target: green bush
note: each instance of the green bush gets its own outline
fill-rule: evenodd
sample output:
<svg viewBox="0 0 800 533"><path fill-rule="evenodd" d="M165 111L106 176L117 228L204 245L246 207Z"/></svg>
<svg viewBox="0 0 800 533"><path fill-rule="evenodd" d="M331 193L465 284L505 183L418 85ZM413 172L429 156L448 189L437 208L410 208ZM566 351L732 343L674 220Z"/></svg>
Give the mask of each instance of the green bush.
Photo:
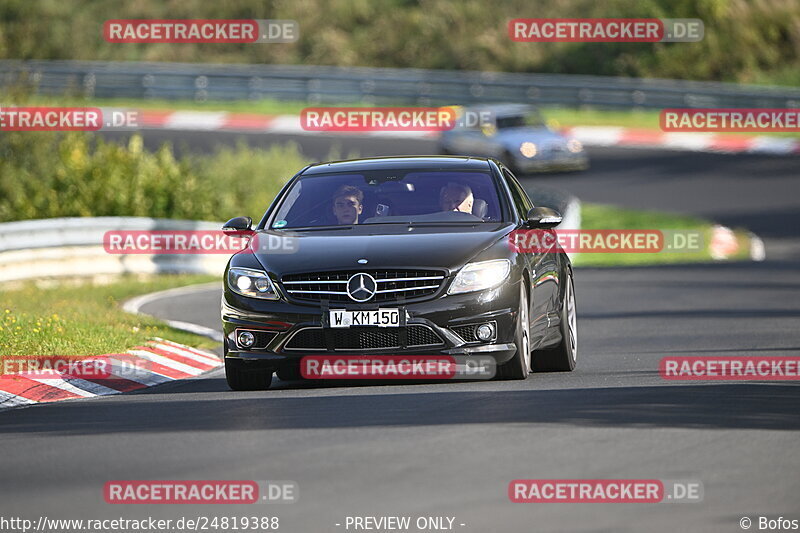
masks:
<svg viewBox="0 0 800 533"><path fill-rule="evenodd" d="M137 216L205 220L222 220L239 215L248 215L255 219L260 217L282 184L306 163L296 145L274 146L266 150L255 149L242 144L212 154L176 159L170 146L166 144L153 153L145 150L140 135L133 135L125 146L83 133L55 134L51 133L5 132L0 135L0 221L79 216Z"/></svg>
<svg viewBox="0 0 800 533"><path fill-rule="evenodd" d="M225 213L225 217L217 216L219 220L226 219L236 216L249 216L255 220L259 220L284 183L308 163L295 143L285 145L272 145L266 149L250 148L246 143L240 142L234 148L224 147L215 154L192 159L191 164L196 174L202 177L202 181L212 185L219 202L215 212Z"/></svg>

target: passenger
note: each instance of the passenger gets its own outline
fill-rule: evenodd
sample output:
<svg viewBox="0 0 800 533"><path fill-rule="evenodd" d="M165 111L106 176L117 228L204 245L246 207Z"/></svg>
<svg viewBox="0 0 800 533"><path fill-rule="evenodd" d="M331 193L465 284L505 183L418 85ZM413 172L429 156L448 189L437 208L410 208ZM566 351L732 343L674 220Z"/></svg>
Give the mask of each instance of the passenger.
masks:
<svg viewBox="0 0 800 533"><path fill-rule="evenodd" d="M443 211L458 211L471 214L474 201L474 197L471 188L465 184L450 182L440 190L440 206Z"/></svg>

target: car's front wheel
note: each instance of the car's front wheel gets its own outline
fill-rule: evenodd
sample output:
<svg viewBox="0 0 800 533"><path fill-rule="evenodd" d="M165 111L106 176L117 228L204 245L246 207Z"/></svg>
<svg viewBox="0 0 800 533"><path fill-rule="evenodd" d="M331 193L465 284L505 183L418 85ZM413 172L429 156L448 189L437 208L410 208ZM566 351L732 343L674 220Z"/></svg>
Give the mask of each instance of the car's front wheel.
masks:
<svg viewBox="0 0 800 533"><path fill-rule="evenodd" d="M520 290L519 311L517 314L515 340L517 351L511 360L498 367L497 371L499 379L526 379L531 370L530 365L530 336L529 305L526 287L524 277L520 284Z"/></svg>
<svg viewBox="0 0 800 533"><path fill-rule="evenodd" d="M560 322L560 327L562 339L559 345L552 349L539 351L534 354L533 361L533 368L538 371L571 371L575 368L577 361L577 326L576 303L574 291L574 285L571 273L568 271L565 289L565 293L562 303Z"/></svg>

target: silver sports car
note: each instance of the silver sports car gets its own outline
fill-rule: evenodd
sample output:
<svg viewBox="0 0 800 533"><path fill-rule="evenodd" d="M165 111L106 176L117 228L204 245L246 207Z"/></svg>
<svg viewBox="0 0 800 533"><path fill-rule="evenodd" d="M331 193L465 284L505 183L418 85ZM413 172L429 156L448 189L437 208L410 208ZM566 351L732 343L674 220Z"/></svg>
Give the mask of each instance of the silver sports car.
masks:
<svg viewBox="0 0 800 533"><path fill-rule="evenodd" d="M585 170L589 165L588 157L580 142L548 127L537 110L529 106L517 104L498 105L460 109L460 116L464 117L454 129L442 132L439 141L440 152L444 154L493 157L502 161L517 173Z"/></svg>

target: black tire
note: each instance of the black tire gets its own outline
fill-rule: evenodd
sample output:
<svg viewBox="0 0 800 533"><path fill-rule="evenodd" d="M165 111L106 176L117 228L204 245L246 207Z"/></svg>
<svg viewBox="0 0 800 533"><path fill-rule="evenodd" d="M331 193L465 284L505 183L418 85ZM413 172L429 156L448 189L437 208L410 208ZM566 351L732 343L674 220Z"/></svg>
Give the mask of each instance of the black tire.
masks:
<svg viewBox="0 0 800 533"><path fill-rule="evenodd" d="M573 278L568 270L568 275L565 296L562 302L560 326L562 339L559 345L554 348L535 352L533 358L533 369L537 371L572 371L577 365L577 320Z"/></svg>
<svg viewBox="0 0 800 533"><path fill-rule="evenodd" d="M259 367L245 361L229 358L225 358L225 371L227 384L232 390L239 391L265 390L269 388L272 380L273 370L269 368Z"/></svg>
<svg viewBox="0 0 800 533"><path fill-rule="evenodd" d="M529 310L529 302L526 287L526 282L524 278L520 281L520 298L519 311L517 314L515 338L515 343L517 347L517 351L511 360L499 366L497 370L497 377L500 379L507 379L522 380L527 379L530 369L530 333Z"/></svg>

